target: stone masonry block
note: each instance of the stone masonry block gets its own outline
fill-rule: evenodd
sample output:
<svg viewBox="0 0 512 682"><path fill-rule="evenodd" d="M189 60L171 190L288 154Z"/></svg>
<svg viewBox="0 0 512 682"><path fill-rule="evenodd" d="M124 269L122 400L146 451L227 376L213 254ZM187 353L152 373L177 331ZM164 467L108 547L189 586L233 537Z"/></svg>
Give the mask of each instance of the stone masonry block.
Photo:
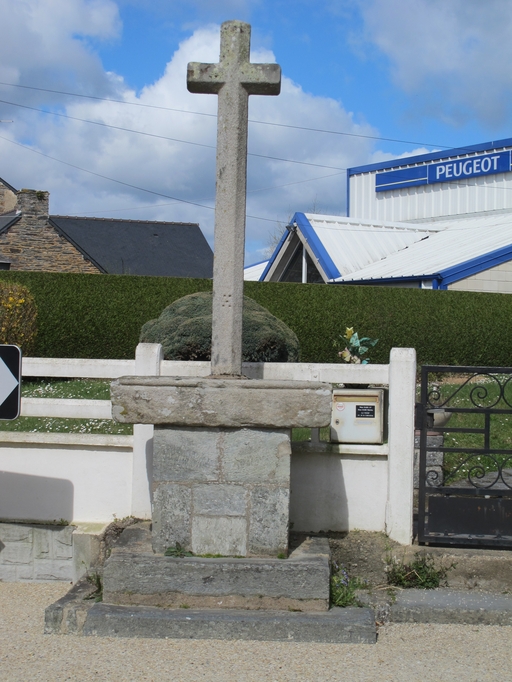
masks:
<svg viewBox="0 0 512 682"><path fill-rule="evenodd" d="M57 560L59 559L35 559L33 577L36 580L48 581L53 580L73 580L73 564L71 560L67 559Z"/></svg>
<svg viewBox="0 0 512 682"><path fill-rule="evenodd" d="M35 527L33 531L33 551L35 559L46 559L50 557L51 545L51 539L50 532L46 527L39 528Z"/></svg>
<svg viewBox="0 0 512 682"><path fill-rule="evenodd" d="M218 449L219 431L215 429L171 428L155 428L154 439L153 481L202 481L218 479Z"/></svg>
<svg viewBox="0 0 512 682"><path fill-rule="evenodd" d="M223 556L245 556L246 552L247 523L245 518L233 517L217 517L195 516L192 522L192 550L196 555L211 554L219 554Z"/></svg>
<svg viewBox="0 0 512 682"><path fill-rule="evenodd" d="M27 564L31 563L32 557L32 544L9 542L11 543L6 543L0 554L0 560L2 564Z"/></svg>
<svg viewBox="0 0 512 682"><path fill-rule="evenodd" d="M248 553L257 555L262 554L274 555L286 551L288 546L289 494L289 488L277 488L257 487L251 491Z"/></svg>
<svg viewBox="0 0 512 682"><path fill-rule="evenodd" d="M254 483L269 482L274 484L289 485L290 475L290 457L291 453L290 436L287 430L245 429L225 431L221 447L221 460L224 480L248 483Z"/></svg>
<svg viewBox="0 0 512 682"><path fill-rule="evenodd" d="M194 514L206 516L245 516L247 508L248 492L243 486L238 485L218 484L206 484L193 486L193 504Z"/></svg>
<svg viewBox="0 0 512 682"><path fill-rule="evenodd" d="M17 565L12 565L4 564L0 563L0 581L5 582L16 582L19 578L17 572Z"/></svg>
<svg viewBox="0 0 512 682"><path fill-rule="evenodd" d="M154 552L163 553L169 546L175 546L177 542L190 551L190 527L192 498L191 489L185 485L163 483L157 486L154 491L153 502L153 515L152 538Z"/></svg>
<svg viewBox="0 0 512 682"><path fill-rule="evenodd" d="M56 559L71 559L73 555L73 536L74 526L66 526L59 529L56 528L51 534L53 547L52 556Z"/></svg>
<svg viewBox="0 0 512 682"><path fill-rule="evenodd" d="M33 530L32 526L28 525L17 524L1 523L0 526L0 539L3 543L14 542L25 542L32 543L32 538Z"/></svg>

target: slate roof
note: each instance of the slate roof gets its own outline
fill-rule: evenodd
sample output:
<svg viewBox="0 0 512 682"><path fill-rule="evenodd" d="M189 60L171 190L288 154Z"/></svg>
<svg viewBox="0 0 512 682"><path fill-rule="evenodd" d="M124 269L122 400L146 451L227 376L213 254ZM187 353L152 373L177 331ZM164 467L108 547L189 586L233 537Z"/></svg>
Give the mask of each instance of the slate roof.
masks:
<svg viewBox="0 0 512 682"><path fill-rule="evenodd" d="M8 214L0 215L0 233L6 229L19 220L21 214L9 213Z"/></svg>
<svg viewBox="0 0 512 682"><path fill-rule="evenodd" d="M80 252L103 272L110 274L120 274L208 278L213 277L213 253L198 225L190 223L175 223L132 220L61 216L50 215L49 222L59 233L76 247Z"/></svg>

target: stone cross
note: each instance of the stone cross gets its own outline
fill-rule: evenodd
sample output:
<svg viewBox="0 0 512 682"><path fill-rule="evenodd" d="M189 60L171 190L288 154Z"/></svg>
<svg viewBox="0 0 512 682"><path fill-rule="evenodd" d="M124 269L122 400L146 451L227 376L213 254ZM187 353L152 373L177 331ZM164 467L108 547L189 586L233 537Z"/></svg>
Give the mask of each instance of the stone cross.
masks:
<svg viewBox="0 0 512 682"><path fill-rule="evenodd" d="M250 63L250 25L239 21L227 21L221 27L220 63L206 64L192 62L188 64L187 83L189 92L218 94L216 193L214 249L212 344L211 367L212 375L241 375L242 359L242 327L245 233L248 111L248 96L252 94L267 95L276 95L280 94L281 70L277 64L260 64Z"/></svg>

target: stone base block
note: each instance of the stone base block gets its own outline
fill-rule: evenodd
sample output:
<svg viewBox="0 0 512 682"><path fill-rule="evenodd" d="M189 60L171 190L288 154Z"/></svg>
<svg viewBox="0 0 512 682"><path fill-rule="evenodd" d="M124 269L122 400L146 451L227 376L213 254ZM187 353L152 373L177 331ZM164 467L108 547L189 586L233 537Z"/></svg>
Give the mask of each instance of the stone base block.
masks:
<svg viewBox="0 0 512 682"><path fill-rule="evenodd" d="M195 554L209 554L227 556L276 556L287 551L289 515L289 492L291 447L289 429L255 429L156 427L154 435L153 480L153 550L160 554L177 543Z"/></svg>
<svg viewBox="0 0 512 682"><path fill-rule="evenodd" d="M359 643L372 644L376 642L376 628L373 610L368 608L333 608L329 612L320 614L293 613L285 611L264 611L181 610L169 610L146 607L131 607L96 604L89 610L82 634L92 636L205 639L260 641L309 642L338 643Z"/></svg>
<svg viewBox="0 0 512 682"><path fill-rule="evenodd" d="M115 605L140 605L170 608L214 608L259 610L264 609L280 609L296 611L327 611L329 604L330 553L327 540L323 538L308 539L286 559L243 559L188 557L179 558L154 555L151 551L149 532L134 528L125 530L104 567L103 584L104 601Z"/></svg>

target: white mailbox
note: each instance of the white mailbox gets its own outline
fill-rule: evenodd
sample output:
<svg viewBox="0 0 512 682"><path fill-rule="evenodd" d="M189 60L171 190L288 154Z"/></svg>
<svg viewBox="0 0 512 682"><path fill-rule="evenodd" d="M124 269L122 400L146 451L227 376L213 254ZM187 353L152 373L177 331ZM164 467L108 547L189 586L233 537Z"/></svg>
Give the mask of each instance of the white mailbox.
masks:
<svg viewBox="0 0 512 682"><path fill-rule="evenodd" d="M331 442L350 443L382 444L384 432L384 389L334 389L333 396L331 427Z"/></svg>

